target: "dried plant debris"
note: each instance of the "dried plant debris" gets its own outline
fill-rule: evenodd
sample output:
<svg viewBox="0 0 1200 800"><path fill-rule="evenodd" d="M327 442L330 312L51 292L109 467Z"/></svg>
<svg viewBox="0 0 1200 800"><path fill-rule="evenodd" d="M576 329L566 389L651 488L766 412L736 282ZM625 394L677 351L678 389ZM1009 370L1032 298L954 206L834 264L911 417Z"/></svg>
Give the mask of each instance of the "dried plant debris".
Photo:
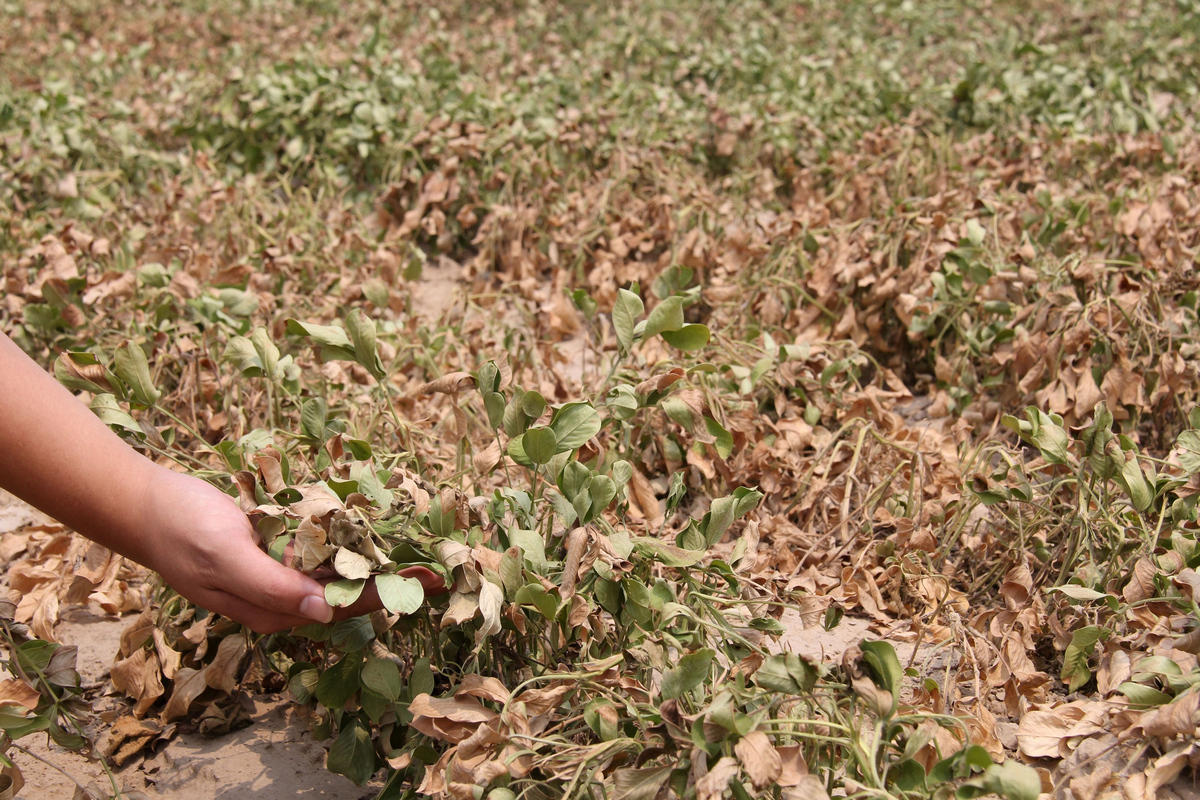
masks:
<svg viewBox="0 0 1200 800"><path fill-rule="evenodd" d="M379 596L381 611L261 639L143 580L131 565L43 520L23 520L4 540L12 657L0 707L10 739L46 721L65 736L80 709L39 681L23 648L51 647L62 607L82 603L110 615L133 611L110 682L129 702L94 749L117 764L152 749L182 724L218 733L245 723L245 692L287 690L328 744L328 767L360 783L382 778L382 798L699 797L1169 797L1189 791L1195 774L1198 623L1200 141L1197 137L1200 15L1192 3L738 5L717 10L686 2L564 8L549 4L213 4L158 10L103 4L83 12L30 1L0 35L0 324L117 432L149 456L206 477L236 497L272 556L327 583L327 600L343 607ZM448 591L425 598L413 569L435 572ZM854 630L826 650L798 646Z"/></svg>

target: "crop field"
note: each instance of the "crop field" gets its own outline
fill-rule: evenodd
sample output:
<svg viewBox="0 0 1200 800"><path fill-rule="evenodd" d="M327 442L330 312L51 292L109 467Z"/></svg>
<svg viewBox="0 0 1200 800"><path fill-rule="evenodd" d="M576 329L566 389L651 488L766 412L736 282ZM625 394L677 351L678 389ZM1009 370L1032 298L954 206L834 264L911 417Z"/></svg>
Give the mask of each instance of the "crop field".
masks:
<svg viewBox="0 0 1200 800"><path fill-rule="evenodd" d="M356 798L665 800L977 797L1151 800L1196 796L1200 742L1200 4L1193 0L1013 0L833 2L366 2L362 0L0 0L0 328L143 454L208 480L237 498L271 555L328 581L326 598L343 607L377 591L382 610L264 637L194 606L133 564L52 524L18 526L0 539L9 603L0 603L0 728L5 759L41 738L104 765L105 783L77 797L119 796L129 771L182 729L219 735L245 724L245 697L287 696ZM127 623L104 682L81 685L60 620L73 607ZM430 567L449 589L428 599L400 568Z"/></svg>

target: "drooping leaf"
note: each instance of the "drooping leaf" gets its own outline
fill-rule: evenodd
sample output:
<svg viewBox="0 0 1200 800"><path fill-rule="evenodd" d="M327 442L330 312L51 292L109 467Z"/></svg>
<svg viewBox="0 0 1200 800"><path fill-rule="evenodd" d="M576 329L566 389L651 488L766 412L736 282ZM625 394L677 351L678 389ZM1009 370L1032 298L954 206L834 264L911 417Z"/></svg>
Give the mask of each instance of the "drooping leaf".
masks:
<svg viewBox="0 0 1200 800"><path fill-rule="evenodd" d="M161 392L155 388L150 372L148 361L142 348L128 341L114 352L114 361L113 372L125 385L129 392L129 399L143 406L153 406L161 396Z"/></svg>
<svg viewBox="0 0 1200 800"><path fill-rule="evenodd" d="M903 670L900 665L899 660L892 645L884 641L864 641L860 645L863 655L863 659L875 684L895 697L899 696L899 692L903 677Z"/></svg>
<svg viewBox="0 0 1200 800"><path fill-rule="evenodd" d="M576 449L584 444L599 432L601 425L600 416L591 405L581 402L573 402L565 405L558 409L549 425L556 437L556 452L564 452Z"/></svg>
<svg viewBox="0 0 1200 800"><path fill-rule="evenodd" d="M613 327L617 338L618 344L623 352L628 352L632 346L634 337L634 329L637 322L644 310L644 303L638 295L625 289L619 289L617 298L614 304L612 315Z"/></svg>
<svg viewBox="0 0 1200 800"><path fill-rule="evenodd" d="M651 310L646 320L645 328L642 333L643 340L647 340L657 334L667 331L678 331L684 326L683 307L683 297L673 296L663 300Z"/></svg>
<svg viewBox="0 0 1200 800"><path fill-rule="evenodd" d="M1075 692L1092 678L1089 661L1098 641L1112 634L1108 629L1092 625L1075 630L1064 654L1063 666L1059 677L1068 684L1068 691Z"/></svg>
<svg viewBox="0 0 1200 800"><path fill-rule="evenodd" d="M364 785L376 771L375 751L368 728L355 718L351 717L347 720L329 752L326 766L331 771L345 776L358 785Z"/></svg>
<svg viewBox="0 0 1200 800"><path fill-rule="evenodd" d="M371 657L364 663L361 673L362 684L369 689L390 701L394 701L399 698L403 687L400 671L396 663L387 659Z"/></svg>
<svg viewBox="0 0 1200 800"><path fill-rule="evenodd" d="M540 465L548 463L556 452L557 438L553 429L544 427L530 427L521 437L523 450L528 458L535 464Z"/></svg>
<svg viewBox="0 0 1200 800"><path fill-rule="evenodd" d="M1190 476L1200 471L1200 431L1188 429L1182 432L1177 439L1176 444L1180 464Z"/></svg>
<svg viewBox="0 0 1200 800"><path fill-rule="evenodd" d="M334 556L333 565L338 574L347 579L356 580L366 579L370 575L371 563L366 557L345 547L339 547Z"/></svg>
<svg viewBox="0 0 1200 800"><path fill-rule="evenodd" d="M661 691L664 698L670 699L679 697L696 687L707 677L716 652L708 647L681 657L675 666L665 671L663 675Z"/></svg>
<svg viewBox="0 0 1200 800"><path fill-rule="evenodd" d="M664 330L661 335L669 344L678 349L686 352L690 352L702 349L708 343L711 334L709 328L702 324L687 324L678 330Z"/></svg>
<svg viewBox="0 0 1200 800"><path fill-rule="evenodd" d="M805 694L812 690L818 677L817 670L804 657L791 653L770 655L753 674L755 682L764 688L774 691L797 695Z"/></svg>
<svg viewBox="0 0 1200 800"><path fill-rule="evenodd" d="M670 776L673 766L656 766L640 768L627 767L618 769L613 773L614 792L612 800L654 800Z"/></svg>
<svg viewBox="0 0 1200 800"><path fill-rule="evenodd" d="M287 319L286 329L289 334L303 336L309 339L317 345L323 359L355 361L356 357L354 346L346 332L342 327L335 325L323 325L304 322L294 319Z"/></svg>
<svg viewBox="0 0 1200 800"><path fill-rule="evenodd" d="M121 408L117 400L112 394L104 393L95 396L90 403L90 407L100 420L111 428L117 428L134 434L140 437L146 435L134 418Z"/></svg>
<svg viewBox="0 0 1200 800"><path fill-rule="evenodd" d="M377 345L377 333L375 323L359 309L355 309L346 317L346 329L354 351L354 360L365 368L378 380L382 380L386 375L385 369L380 358Z"/></svg>

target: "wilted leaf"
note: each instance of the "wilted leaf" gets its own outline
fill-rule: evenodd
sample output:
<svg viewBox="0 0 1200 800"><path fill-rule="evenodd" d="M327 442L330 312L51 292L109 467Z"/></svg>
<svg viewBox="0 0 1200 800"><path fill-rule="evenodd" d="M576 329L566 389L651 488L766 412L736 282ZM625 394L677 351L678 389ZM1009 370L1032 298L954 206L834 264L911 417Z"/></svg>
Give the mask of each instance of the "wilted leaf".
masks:
<svg viewBox="0 0 1200 800"><path fill-rule="evenodd" d="M588 403L576 403L565 404L555 414L549 426L556 436L556 452L565 452L576 449L584 444L599 432L601 425L599 414Z"/></svg>
<svg viewBox="0 0 1200 800"><path fill-rule="evenodd" d="M117 349L114 355L113 371L129 390L129 397L140 405L151 406L159 400L161 394L154 385L145 353L142 348L130 342Z"/></svg>
<svg viewBox="0 0 1200 800"><path fill-rule="evenodd" d="M669 777L673 768L670 766L637 768L627 767L618 769L613 773L614 791L614 800L653 800Z"/></svg>
<svg viewBox="0 0 1200 800"><path fill-rule="evenodd" d="M371 562L364 556L345 547L339 547L334 556L333 565L338 574L348 579L359 580L369 578L371 570Z"/></svg>
<svg viewBox="0 0 1200 800"><path fill-rule="evenodd" d="M710 667L715 656L715 650L705 648L681 657L676 665L664 672L662 682L662 696L668 699L680 697L697 686L708 677Z"/></svg>
<svg viewBox="0 0 1200 800"><path fill-rule="evenodd" d="M375 753L369 730L358 720L352 717L347 720L334 743L330 749L326 766L331 771L345 776L360 786L367 782L376 769Z"/></svg>
<svg viewBox="0 0 1200 800"><path fill-rule="evenodd" d="M782 759L765 733L755 730L742 737L735 746L734 751L744 773L749 777L755 788L762 789L778 780L782 772Z"/></svg>
<svg viewBox="0 0 1200 800"><path fill-rule="evenodd" d="M205 670L199 670L186 667L180 669L176 675L171 695L162 713L161 718L164 723L187 715L191 705L208 687Z"/></svg>
<svg viewBox="0 0 1200 800"><path fill-rule="evenodd" d="M224 637L218 646L216 655L204 670L204 679L209 687L228 693L234 691L238 684L238 668L248 649L248 638L244 635L232 634Z"/></svg>
<svg viewBox="0 0 1200 800"><path fill-rule="evenodd" d="M614 303L612 315L613 326L618 343L622 350L628 352L632 346L635 326L644 309L643 301L635 294L625 289L619 289L617 298Z"/></svg>

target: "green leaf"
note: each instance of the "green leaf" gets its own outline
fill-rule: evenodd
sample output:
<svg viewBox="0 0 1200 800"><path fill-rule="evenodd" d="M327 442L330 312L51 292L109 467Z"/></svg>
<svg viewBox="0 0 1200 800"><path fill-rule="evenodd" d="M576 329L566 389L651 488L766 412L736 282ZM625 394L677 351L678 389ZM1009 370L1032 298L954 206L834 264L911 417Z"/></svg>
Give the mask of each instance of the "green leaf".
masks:
<svg viewBox="0 0 1200 800"><path fill-rule="evenodd" d="M257 377L263 375L264 371L261 359L253 344L249 338L242 336L234 336L230 340L222 357L224 361L231 363L244 377Z"/></svg>
<svg viewBox="0 0 1200 800"><path fill-rule="evenodd" d="M1144 512L1149 509L1153 501L1154 494L1151 486L1140 466L1136 457L1125 460L1116 478L1126 491L1135 509L1140 512Z"/></svg>
<svg viewBox="0 0 1200 800"><path fill-rule="evenodd" d="M318 670L310 667L296 672L288 679L288 690L295 701L302 704L307 703L313 697L319 678Z"/></svg>
<svg viewBox="0 0 1200 800"><path fill-rule="evenodd" d="M680 568L692 566L700 561L705 555L704 550L691 550L676 546L661 540L646 537L635 539L635 548L638 552L651 557L670 567Z"/></svg>
<svg viewBox="0 0 1200 800"><path fill-rule="evenodd" d="M632 346L634 338L634 329L637 322L644 310L644 303L638 295L625 289L619 289L617 298L614 304L612 315L614 330L619 346L623 352L628 352Z"/></svg>
<svg viewBox="0 0 1200 800"><path fill-rule="evenodd" d="M600 416L590 404L579 402L566 404L557 410L549 426L556 436L556 452L564 452L576 449L584 444L599 432L601 425Z"/></svg>
<svg viewBox="0 0 1200 800"><path fill-rule="evenodd" d="M1060 675L1061 680L1068 683L1068 691L1072 692L1076 691L1088 682L1092 676L1088 663L1098 641L1109 637L1112 631L1096 626L1085 626L1074 631L1070 642L1065 651L1063 665Z"/></svg>
<svg viewBox="0 0 1200 800"><path fill-rule="evenodd" d="M271 339L269 334L265 328L259 326L251 335L250 340L255 351L264 374L270 381L276 381L281 377L280 366L280 351Z"/></svg>
<svg viewBox="0 0 1200 800"><path fill-rule="evenodd" d="M477 373L476 382L479 389L483 394L494 393L498 392L501 382L501 373L494 361L489 360L481 365Z"/></svg>
<svg viewBox="0 0 1200 800"><path fill-rule="evenodd" d="M367 659L361 671L361 681L364 686L390 701L396 701L400 696L403 686L401 675L398 667L392 660L372 657Z"/></svg>
<svg viewBox="0 0 1200 800"><path fill-rule="evenodd" d="M289 334L303 336L311 340L318 346L322 358L328 360L341 360L356 361L356 356L354 346L346 332L342 327L335 325L321 325L313 323L308 323L293 319L288 319L286 323L286 330Z"/></svg>
<svg viewBox="0 0 1200 800"><path fill-rule="evenodd" d="M324 443L326 437L328 408L324 398L314 397L304 402L301 409L301 430L304 435L318 442Z"/></svg>
<svg viewBox="0 0 1200 800"><path fill-rule="evenodd" d="M367 581L361 579L353 580L345 579L328 583L324 588L325 599L330 606L339 607L346 607L351 605L360 597Z"/></svg>
<svg viewBox="0 0 1200 800"><path fill-rule="evenodd" d="M386 609L391 613L406 615L413 613L420 608L424 601L424 590L419 580L409 577L393 574L382 574L375 577L375 583L380 600Z"/></svg>
<svg viewBox="0 0 1200 800"><path fill-rule="evenodd" d="M1163 705L1172 701L1172 696L1153 688L1137 683L1126 681L1118 686L1117 690L1126 696L1133 705L1145 708Z"/></svg>
<svg viewBox="0 0 1200 800"><path fill-rule="evenodd" d="M1190 475L1200 472L1200 431L1194 430L1185 430L1179 436L1176 442L1176 447L1179 452L1178 458L1181 466Z"/></svg>
<svg viewBox="0 0 1200 800"><path fill-rule="evenodd" d="M553 429L535 426L528 429L522 436L522 446L527 457L535 464L542 465L550 461L556 453L557 438Z"/></svg>
<svg viewBox="0 0 1200 800"><path fill-rule="evenodd" d="M362 650L371 641L375 638L375 633L368 615L360 615L335 622L330 628L329 640L336 651L355 652Z"/></svg>
<svg viewBox="0 0 1200 800"><path fill-rule="evenodd" d="M710 668L715 656L715 650L705 648L681 657L676 666L664 672L662 682L662 696L668 699L680 697L702 683L708 677Z"/></svg>
<svg viewBox="0 0 1200 800"><path fill-rule="evenodd" d="M133 401L144 406L151 406L161 397L161 393L154 386L145 352L131 341L115 351L113 372L127 387Z"/></svg>
<svg viewBox="0 0 1200 800"><path fill-rule="evenodd" d="M642 333L643 341L665 331L678 331L684 326L683 307L683 298L675 295L662 301L652 309L647 318L645 327Z"/></svg>
<svg viewBox="0 0 1200 800"><path fill-rule="evenodd" d="M254 293L236 288L223 288L218 291L218 298L225 312L234 317L248 317L256 312L259 307L259 299Z"/></svg>
<svg viewBox="0 0 1200 800"><path fill-rule="evenodd" d="M711 417L705 416L705 423L709 434L715 437L715 447L719 456L723 459L728 459L732 453L734 442L732 435L718 422Z"/></svg>
<svg viewBox="0 0 1200 800"><path fill-rule="evenodd" d="M1036 408L1031 408L1026 410L1033 427L1029 439L1038 447L1044 458L1052 463L1065 464L1068 460L1070 439L1062 423L1062 419L1057 415L1048 415Z"/></svg>
<svg viewBox="0 0 1200 800"><path fill-rule="evenodd" d="M614 462L610 470L612 478L618 487L624 486L632 478L633 472L633 466L627 460L621 459Z"/></svg>
<svg viewBox="0 0 1200 800"><path fill-rule="evenodd" d="M520 548L525 559L539 572L543 570L549 565L545 553L545 544L541 534L537 530L512 529L508 531L510 545Z"/></svg>
<svg viewBox="0 0 1200 800"><path fill-rule="evenodd" d="M506 402L503 394L496 392L487 392L483 395L486 412L488 417L489 425L493 428L497 428L502 425L506 406Z"/></svg>
<svg viewBox="0 0 1200 800"><path fill-rule="evenodd" d="M687 324L675 331L667 330L662 332L662 336L671 346L686 352L690 352L702 349L708 342L710 338L710 330L704 324Z"/></svg>
<svg viewBox="0 0 1200 800"><path fill-rule="evenodd" d="M316 686L315 696L322 705L335 710L342 709L359 688L359 678L362 662L359 656L354 654L345 654L341 660L321 674Z"/></svg>
<svg viewBox="0 0 1200 800"><path fill-rule="evenodd" d="M521 396L520 409L531 421L540 417L545 410L547 403L543 395L533 390L524 392Z"/></svg>
<svg viewBox="0 0 1200 800"><path fill-rule="evenodd" d="M880 688L891 693L893 697L898 697L903 677L903 672L893 647L890 643L883 641L864 641L860 645L865 663L874 683Z"/></svg>
<svg viewBox="0 0 1200 800"><path fill-rule="evenodd" d="M1018 762L1008 760L1001 764L990 764L982 776L967 781L958 788L956 796L965 800L989 794L995 794L1010 800L1037 800L1041 792L1041 780L1036 770Z"/></svg>
<svg viewBox="0 0 1200 800"><path fill-rule="evenodd" d="M755 682L766 689L796 695L806 694L812 690L818 677L817 669L803 657L792 653L770 655L753 675Z"/></svg>
<svg viewBox="0 0 1200 800"><path fill-rule="evenodd" d="M368 370L377 380L381 380L387 375L379 355L377 344L377 333L375 323L360 309L355 309L347 316L346 327L354 352L354 360Z"/></svg>
<svg viewBox="0 0 1200 800"><path fill-rule="evenodd" d="M345 776L360 786L366 783L375 772L376 765L374 748L368 728L355 718L350 718L344 725L338 737L330 749L327 761L327 768L331 771Z"/></svg>
<svg viewBox="0 0 1200 800"><path fill-rule="evenodd" d="M535 464L525 451L524 444L524 434L519 434L510 440L506 449L507 454L519 465L532 468Z"/></svg>
<svg viewBox="0 0 1200 800"><path fill-rule="evenodd" d="M512 600L518 605L533 605L546 620L554 620L560 604L560 599L557 594L552 594L539 584L530 583L520 588Z"/></svg>
<svg viewBox="0 0 1200 800"><path fill-rule="evenodd" d="M606 404L613 416L623 420L628 420L636 413L640 405L638 397L632 386L625 384L620 384L611 389L606 398Z"/></svg>
<svg viewBox="0 0 1200 800"><path fill-rule="evenodd" d="M111 428L124 430L143 437L145 433L134 419L121 408L117 400L112 394L104 393L95 396L89 406L99 419Z"/></svg>
<svg viewBox="0 0 1200 800"><path fill-rule="evenodd" d="M588 495L591 501L587 515L580 515L587 517L582 521L587 522L596 517L607 508L615 497L617 492L616 484L610 477L603 475L595 475L588 480Z"/></svg>

